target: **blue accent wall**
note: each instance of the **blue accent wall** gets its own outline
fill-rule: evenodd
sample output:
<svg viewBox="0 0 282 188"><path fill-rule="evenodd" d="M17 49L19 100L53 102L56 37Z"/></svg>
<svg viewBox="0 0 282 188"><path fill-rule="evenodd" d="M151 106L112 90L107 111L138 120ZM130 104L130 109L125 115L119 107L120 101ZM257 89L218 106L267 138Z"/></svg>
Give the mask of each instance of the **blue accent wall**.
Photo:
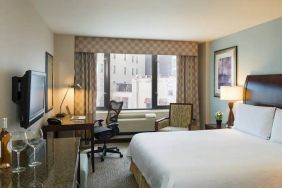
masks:
<svg viewBox="0 0 282 188"><path fill-rule="evenodd" d="M231 35L215 40L210 42L209 51L210 80L210 114L211 112L210 122L215 122L214 116L215 112L220 111L224 112L224 121L227 121L228 111L227 101L222 101L218 98L214 96L214 51L234 46L238 46L237 75L237 81L238 85L244 85L245 79L248 74L282 74L282 17L269 22L253 27Z"/></svg>

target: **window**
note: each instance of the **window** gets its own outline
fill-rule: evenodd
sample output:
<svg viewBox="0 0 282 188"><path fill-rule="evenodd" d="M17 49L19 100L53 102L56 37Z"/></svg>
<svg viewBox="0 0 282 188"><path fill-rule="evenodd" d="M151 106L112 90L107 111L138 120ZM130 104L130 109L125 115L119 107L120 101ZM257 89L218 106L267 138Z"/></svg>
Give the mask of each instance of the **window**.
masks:
<svg viewBox="0 0 282 188"><path fill-rule="evenodd" d="M110 100L124 101L123 109L141 109L164 108L168 108L169 103L176 101L176 56L166 55L127 54L98 54L97 65L98 67L103 66L104 68L103 74L101 73L97 74L97 108L106 108ZM127 57L128 61L125 61Z"/></svg>
<svg viewBox="0 0 282 188"><path fill-rule="evenodd" d="M157 60L158 64L157 67L158 71L157 76L157 94L158 92L157 101L157 106L167 106L171 103L176 101L176 56L166 55L158 55Z"/></svg>
<svg viewBox="0 0 282 188"><path fill-rule="evenodd" d="M142 55L126 54L127 58L130 59L135 56L139 56L139 58L143 60L138 66L140 69L140 75L137 77L134 73L134 68L137 66L128 61L119 61L115 63L120 65L116 67L117 74L110 74L110 100L116 100L124 102L123 109L142 109L151 108L152 104L151 105L152 92L151 87L152 89L152 80L151 76L146 74L146 69L151 69L151 63L146 63L146 55ZM118 60L123 58L118 58L124 56L124 54L115 54ZM127 70L131 69L133 74L127 74ZM109 63L111 67L112 62L110 59ZM119 72L123 72L123 74L118 74Z"/></svg>
<svg viewBox="0 0 282 188"><path fill-rule="evenodd" d="M100 70L104 70L104 54L100 53L98 53L97 56L97 67L96 71L97 75L97 93L96 106L99 107L104 107L104 85L105 81L104 76L104 71L97 71Z"/></svg>

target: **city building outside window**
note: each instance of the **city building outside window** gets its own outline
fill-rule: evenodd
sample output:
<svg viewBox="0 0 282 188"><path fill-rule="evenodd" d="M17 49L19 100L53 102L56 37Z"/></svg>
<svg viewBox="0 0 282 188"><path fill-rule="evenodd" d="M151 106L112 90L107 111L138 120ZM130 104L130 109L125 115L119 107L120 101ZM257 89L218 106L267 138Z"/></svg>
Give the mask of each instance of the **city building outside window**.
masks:
<svg viewBox="0 0 282 188"><path fill-rule="evenodd" d="M123 109L143 109L168 108L169 102L176 102L176 56L168 55L167 56L161 55L133 54L98 54L97 58L97 66L101 66L105 67L103 73L97 74L97 108L106 108L110 100L122 101L124 102ZM131 69L133 74L127 74L127 70ZM104 58L108 61L103 62L104 56L110 58ZM136 63L131 63L135 60Z"/></svg>

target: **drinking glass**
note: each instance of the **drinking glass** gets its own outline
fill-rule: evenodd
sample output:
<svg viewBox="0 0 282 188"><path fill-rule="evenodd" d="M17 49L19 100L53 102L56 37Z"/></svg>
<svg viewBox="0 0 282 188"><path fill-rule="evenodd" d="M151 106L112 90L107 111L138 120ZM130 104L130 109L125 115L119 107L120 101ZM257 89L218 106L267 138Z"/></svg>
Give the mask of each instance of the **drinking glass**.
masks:
<svg viewBox="0 0 282 188"><path fill-rule="evenodd" d="M28 145L32 147L34 152L33 159L34 160L30 163L29 164L30 167L33 167L41 165L41 162L37 161L36 160L36 150L39 144L41 143L42 139L42 132L41 130L37 131L32 130L28 130L26 131L27 137Z"/></svg>
<svg viewBox="0 0 282 188"><path fill-rule="evenodd" d="M24 150L26 148L27 144L27 136L25 131L23 130L16 130L18 131L13 131L11 134L11 147L12 151L16 152L17 154L17 167L12 169L12 173L19 173L25 170L25 167L20 167L20 152Z"/></svg>
<svg viewBox="0 0 282 188"><path fill-rule="evenodd" d="M38 167L35 166L31 168L33 168L33 181L29 183L29 187L34 188L43 188L43 183L41 183L38 179L37 181L36 168Z"/></svg>

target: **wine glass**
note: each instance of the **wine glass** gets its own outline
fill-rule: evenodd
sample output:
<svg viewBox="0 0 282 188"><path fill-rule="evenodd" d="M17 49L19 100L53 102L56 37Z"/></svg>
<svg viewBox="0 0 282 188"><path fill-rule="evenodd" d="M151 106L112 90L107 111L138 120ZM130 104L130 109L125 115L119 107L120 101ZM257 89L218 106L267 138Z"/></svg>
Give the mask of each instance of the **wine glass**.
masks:
<svg viewBox="0 0 282 188"><path fill-rule="evenodd" d="M16 130L11 133L11 147L12 151L16 152L17 154L17 167L12 169L12 173L19 173L24 171L25 169L25 167L20 167L20 152L24 150L27 146L27 136L25 131L23 130Z"/></svg>
<svg viewBox="0 0 282 188"><path fill-rule="evenodd" d="M33 130L28 130L26 131L27 137L28 145L32 147L34 152L34 157L32 162L30 163L29 164L30 167L33 167L41 165L41 162L37 161L36 160L36 149L41 142L42 140L42 131L40 130L37 132Z"/></svg>
<svg viewBox="0 0 282 188"><path fill-rule="evenodd" d="M43 183L42 183L38 180L37 179L36 170L36 166L32 167L33 169L33 181L29 183L29 187L34 188L43 188Z"/></svg>

